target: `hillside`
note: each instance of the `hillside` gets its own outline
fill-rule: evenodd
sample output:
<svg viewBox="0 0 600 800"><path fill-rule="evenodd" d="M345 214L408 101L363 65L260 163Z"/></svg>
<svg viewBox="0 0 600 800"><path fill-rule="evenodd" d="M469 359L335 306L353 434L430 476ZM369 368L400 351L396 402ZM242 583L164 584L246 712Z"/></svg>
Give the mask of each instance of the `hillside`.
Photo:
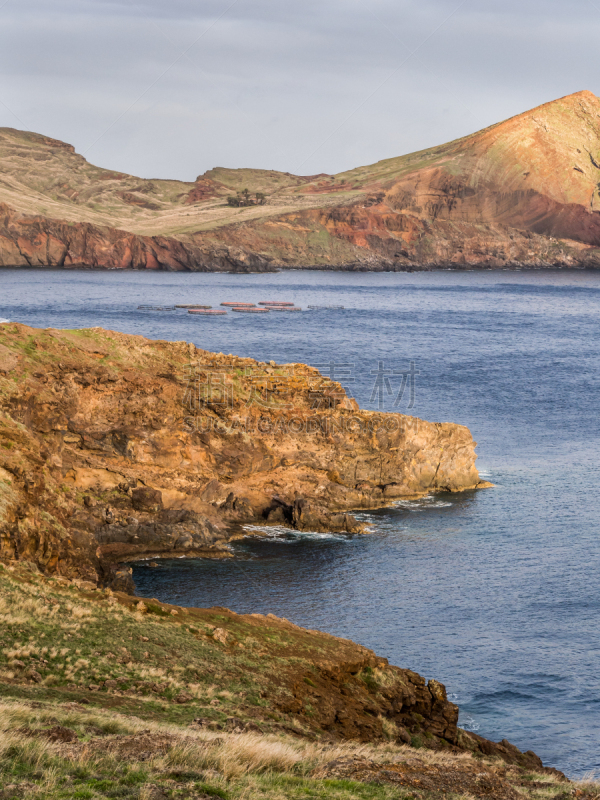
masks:
<svg viewBox="0 0 600 800"><path fill-rule="evenodd" d="M85 582L43 578L30 564L12 563L0 571L0 798L59 800L111 798L211 800L306 798L349 800L426 800L488 798L496 800L598 798L598 786L568 783L559 771L545 768L534 752L523 752L505 740L497 744L457 727L458 708L447 700L444 685L393 665L353 642L299 627L271 615L238 615L224 608L188 609L100 590Z"/></svg>
<svg viewBox="0 0 600 800"><path fill-rule="evenodd" d="M374 269L416 269L450 265L458 268L513 266L597 266L600 262L600 100L585 90L547 104L454 142L335 175L299 176L267 170L214 168L192 182L144 179L94 167L68 145L37 134L0 128L0 265L258 271L287 266ZM266 194L266 204L235 208L226 199L245 189Z"/></svg>

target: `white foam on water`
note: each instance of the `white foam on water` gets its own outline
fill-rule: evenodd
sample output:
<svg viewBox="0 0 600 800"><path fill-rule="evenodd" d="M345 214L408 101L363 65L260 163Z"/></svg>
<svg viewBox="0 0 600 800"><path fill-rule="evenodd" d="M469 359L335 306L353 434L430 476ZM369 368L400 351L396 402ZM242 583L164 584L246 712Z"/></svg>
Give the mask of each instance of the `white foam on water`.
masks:
<svg viewBox="0 0 600 800"><path fill-rule="evenodd" d="M3 324L10 323L10 320L6 318L0 318L0 324Z"/></svg>
<svg viewBox="0 0 600 800"><path fill-rule="evenodd" d="M322 540L345 541L347 536L332 533L308 531L298 531L282 526L273 526L245 525L244 528L250 536L257 536L276 541L293 541L299 539L313 539Z"/></svg>
<svg viewBox="0 0 600 800"><path fill-rule="evenodd" d="M426 496L415 500L397 500L392 504L394 508L400 508L405 510L416 511L424 510L434 508L443 508L452 506L450 502L439 499L431 495Z"/></svg>
<svg viewBox="0 0 600 800"><path fill-rule="evenodd" d="M460 726L466 730L476 732L481 728L480 723L475 720L472 716L467 716L463 719L462 717L460 720Z"/></svg>
<svg viewBox="0 0 600 800"><path fill-rule="evenodd" d="M368 532L372 534L380 532L390 529L390 518L381 516L368 512L354 512L353 516L360 522L367 524L372 529ZM409 526L400 524L395 519L391 525L394 531L399 531L410 530Z"/></svg>

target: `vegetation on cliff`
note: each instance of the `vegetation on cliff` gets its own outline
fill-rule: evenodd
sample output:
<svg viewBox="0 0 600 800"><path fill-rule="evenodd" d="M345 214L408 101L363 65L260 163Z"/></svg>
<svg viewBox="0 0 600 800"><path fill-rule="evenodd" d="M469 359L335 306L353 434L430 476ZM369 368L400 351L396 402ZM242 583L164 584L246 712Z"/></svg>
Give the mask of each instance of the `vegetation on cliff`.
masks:
<svg viewBox="0 0 600 800"><path fill-rule="evenodd" d="M446 700L443 685L395 667L354 643L303 629L271 616L239 616L225 609L185 609L95 588L86 582L44 578L34 567L22 563L0 568L0 797L5 798L167 798L365 798L453 798L492 797L496 799L597 797L595 786L571 785L556 771L544 769L534 753L522 753L505 741L498 745L456 728L457 708Z"/></svg>
<svg viewBox="0 0 600 800"><path fill-rule="evenodd" d="M247 188L234 195L227 196L227 202L229 206L236 207L242 207L254 205L264 205L266 202L266 195L261 192L256 192L253 197Z"/></svg>

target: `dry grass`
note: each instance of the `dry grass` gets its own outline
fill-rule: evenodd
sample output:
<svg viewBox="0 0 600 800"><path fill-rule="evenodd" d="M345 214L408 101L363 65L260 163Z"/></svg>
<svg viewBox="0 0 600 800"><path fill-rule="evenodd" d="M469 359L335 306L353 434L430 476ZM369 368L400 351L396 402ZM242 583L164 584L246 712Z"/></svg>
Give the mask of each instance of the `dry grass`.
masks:
<svg viewBox="0 0 600 800"><path fill-rule="evenodd" d="M143 720L107 711L43 704L38 709L24 702L0 700L0 793L3 785L23 786L21 797L43 797L52 800L124 796L150 800L160 797L198 797L202 791L217 796L250 800L292 798L387 800L415 797L425 800L435 800L429 792L414 793L401 787L358 783L345 780L317 780L309 777L314 770L340 758L358 758L377 763L417 763L441 767L447 772L456 767L474 765L471 755L420 751L417 755L411 748L389 744L324 744L287 736L216 733ZM541 800L554 797L566 788L551 777L532 775L537 787L533 793L520 788L521 795ZM78 741L65 744L52 742L36 732L47 730L58 723L78 734ZM576 785L588 798L599 787L587 780ZM133 744L140 742L143 753L131 755L124 743ZM473 800L467 795L453 795L453 800ZM504 773L505 766L497 764L495 768ZM156 752L147 752L154 741Z"/></svg>
<svg viewBox="0 0 600 800"><path fill-rule="evenodd" d="M41 136L0 128L0 164L3 180L0 190L0 201L26 214L37 214L70 222L86 222L114 227L145 235L185 236L200 231L237 223L263 219L305 209L337 204L354 194L350 192L314 195L297 193L306 180L273 171L249 169L241 170L216 169L208 176L224 186L219 196L190 205L183 201L196 184L169 180L147 180L111 172L89 164L80 156L47 144ZM233 208L226 204L226 196L248 187L251 192L265 191L269 194L268 205ZM135 196L141 204L129 202ZM28 162L32 169L23 169Z"/></svg>
<svg viewBox="0 0 600 800"><path fill-rule="evenodd" d="M473 759L470 754L412 748L395 744L393 723L381 719L388 740L377 744L335 743L320 732L317 740L290 735L290 728L315 736L298 718L281 716L273 700L281 687L281 639L308 634L279 627L257 627L255 621L227 620L218 611L182 614L177 620L119 604L111 594L79 589L20 570L0 570L0 799L5 786L17 785L19 799L46 797L50 800L91 800L98 797L173 798L202 796L207 785L231 798L294 798L388 800L417 795L397 787L311 778L312 772L339 758L361 758L377 764L412 762L448 770L471 769L487 762ZM275 647L273 658L255 655L249 647L227 651L210 636L211 630L225 624L236 641L254 640L261 649ZM264 733L233 733L189 724L198 716L222 726L230 715L249 723L258 721ZM534 792L519 788L524 797L545 800L561 793L561 786L545 775ZM76 733L76 742L51 742L45 733L58 724ZM355 679L385 686L399 678L374 669ZM312 663L294 638L294 650L287 663L298 662L301 675ZM309 646L325 648L330 640L316 634ZM118 685L98 691L90 686L110 679ZM182 704L175 702L181 690L190 697ZM434 800L422 793L419 800Z"/></svg>
<svg viewBox="0 0 600 800"><path fill-rule="evenodd" d="M109 734L131 735L145 733L166 734L180 740L178 754L168 756L183 765L216 769L229 776L269 770L291 771L303 763L308 771L339 757L358 756L383 762L391 758L415 756L413 748L391 744L321 743L295 737L262 735L251 733L232 734L178 726L134 717L100 709L79 709L75 703L70 708L52 703L39 704L39 709L24 701L0 701L0 735L10 737L19 729L30 726L39 729L56 724L58 720L63 726L82 731L93 728ZM419 759L431 763L453 763L457 760L471 760L469 753L454 755L429 751L419 751ZM45 744L42 752L61 752L62 745ZM208 751L204 745L217 743Z"/></svg>

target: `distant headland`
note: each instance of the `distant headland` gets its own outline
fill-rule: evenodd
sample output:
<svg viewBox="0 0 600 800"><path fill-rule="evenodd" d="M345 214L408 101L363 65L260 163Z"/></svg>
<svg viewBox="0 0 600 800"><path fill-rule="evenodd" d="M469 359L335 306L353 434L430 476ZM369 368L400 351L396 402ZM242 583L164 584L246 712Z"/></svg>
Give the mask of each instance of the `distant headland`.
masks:
<svg viewBox="0 0 600 800"><path fill-rule="evenodd" d="M37 134L0 128L0 266L195 271L264 272L287 268L404 271L444 268L598 268L600 264L600 101L592 92L582 90L450 143L334 175L299 176L270 170L214 168L191 182L143 179L91 165L68 144Z"/></svg>

